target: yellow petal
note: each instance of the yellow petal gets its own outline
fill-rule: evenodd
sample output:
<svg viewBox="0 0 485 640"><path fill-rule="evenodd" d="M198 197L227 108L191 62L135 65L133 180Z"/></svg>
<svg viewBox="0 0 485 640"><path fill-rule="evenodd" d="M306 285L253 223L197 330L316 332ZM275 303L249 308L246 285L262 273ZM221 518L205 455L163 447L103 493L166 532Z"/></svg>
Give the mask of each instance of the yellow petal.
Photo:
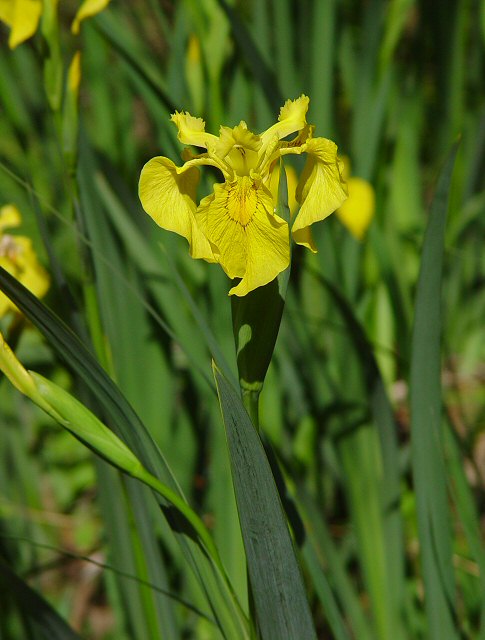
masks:
<svg viewBox="0 0 485 640"><path fill-rule="evenodd" d="M351 172L351 164L350 159L346 156L341 156L340 159L343 164L343 167L341 173L343 178L347 183L349 179Z"/></svg>
<svg viewBox="0 0 485 640"><path fill-rule="evenodd" d="M288 204L291 216L293 218L298 208L298 203L296 199L296 190L298 182L297 175L293 166L285 166L288 196ZM276 165L271 173L269 183L269 188L273 196L274 201L276 202L278 198L279 181L280 173L279 164Z"/></svg>
<svg viewBox="0 0 485 640"><path fill-rule="evenodd" d="M0 19L8 25L11 29L9 40L9 47L13 49L33 35L37 30L42 10L42 0L0 0Z"/></svg>
<svg viewBox="0 0 485 640"><path fill-rule="evenodd" d="M199 224L215 249L214 253L224 270L230 278L242 278L241 282L230 290L230 294L241 296L245 295L250 291L271 281L288 266L290 261L288 228L287 223L273 213L273 200L270 192L262 184L259 178L244 176L233 181L215 185L213 194L203 200L196 214Z"/></svg>
<svg viewBox="0 0 485 640"><path fill-rule="evenodd" d="M310 225L301 229L297 230L292 229L292 236L296 244L302 245L308 249L313 253L317 253L317 249L312 235Z"/></svg>
<svg viewBox="0 0 485 640"><path fill-rule="evenodd" d="M0 0L0 21L4 22L7 25L11 27L13 19L14 7L14 3L10 0Z"/></svg>
<svg viewBox="0 0 485 640"><path fill-rule="evenodd" d="M210 245L197 224L194 216L196 209L195 201L197 184L199 179L199 172L197 168L192 166L179 168L170 159L160 156L152 159L143 167L140 178L139 187L139 196L144 209L160 227L176 233L186 238L190 246L190 255L194 258L201 258L213 263L214 259Z"/></svg>
<svg viewBox="0 0 485 640"><path fill-rule="evenodd" d="M362 240L373 217L375 210L375 196L373 188L368 182L361 178L355 177L348 178L348 188L349 198L338 208L336 213L341 221L358 240Z"/></svg>
<svg viewBox="0 0 485 640"><path fill-rule="evenodd" d="M315 138L309 140L303 147L303 151L308 154L306 164L301 176L296 195L297 199L301 204L301 208L293 225L292 231L295 242L302 239L300 233L296 233L308 227L315 222L323 220L340 206L347 197L346 185L341 175L342 166L337 157L337 146L332 141L322 138Z"/></svg>
<svg viewBox="0 0 485 640"><path fill-rule="evenodd" d="M199 147L208 148L209 143L217 144L218 138L212 134L205 132L205 123L203 119L195 117L187 112L175 112L171 117L172 122L174 122L178 129L178 138L183 144L192 145Z"/></svg>
<svg viewBox="0 0 485 640"><path fill-rule="evenodd" d="M17 262L21 270L20 282L32 293L39 298L43 297L46 293L49 287L50 281L47 273L38 261L30 239L26 237L15 236L15 241L17 245L21 250Z"/></svg>
<svg viewBox="0 0 485 640"><path fill-rule="evenodd" d="M194 34L190 34L189 39L187 51L187 55L188 61L191 64L197 65L201 63L201 54L200 41L198 37Z"/></svg>
<svg viewBox="0 0 485 640"><path fill-rule="evenodd" d="M30 239L22 236L12 236L4 234L0 240L0 265L12 275L33 294L39 298L43 297L47 291L50 283L48 275L44 269L38 261ZM0 318L10 309L16 309L16 306L2 293L0 296Z"/></svg>
<svg viewBox="0 0 485 640"><path fill-rule="evenodd" d="M67 87L69 91L73 96L77 97L79 90L80 83L81 79L81 52L77 50L72 59L68 72Z"/></svg>
<svg viewBox="0 0 485 640"><path fill-rule="evenodd" d="M309 104L309 98L305 94L294 100L287 100L282 108L281 108L277 123L273 125L261 135L264 146L276 135L280 140L295 132L302 130L306 124L306 115Z"/></svg>
<svg viewBox="0 0 485 640"><path fill-rule="evenodd" d="M235 173L240 176L247 175L256 168L258 161L258 152L262 145L261 137L249 131L245 122L241 120L240 124L233 128L221 126L219 138L217 143L211 151L222 161L226 161Z"/></svg>
<svg viewBox="0 0 485 640"><path fill-rule="evenodd" d="M110 1L111 0L84 0L84 1L79 8L71 26L72 33L77 35L80 30L80 25L83 20L87 18L95 16L107 7Z"/></svg>
<svg viewBox="0 0 485 640"><path fill-rule="evenodd" d="M0 233L5 229L17 227L21 224L21 215L18 209L15 205L9 204L1 207L0 210Z"/></svg>

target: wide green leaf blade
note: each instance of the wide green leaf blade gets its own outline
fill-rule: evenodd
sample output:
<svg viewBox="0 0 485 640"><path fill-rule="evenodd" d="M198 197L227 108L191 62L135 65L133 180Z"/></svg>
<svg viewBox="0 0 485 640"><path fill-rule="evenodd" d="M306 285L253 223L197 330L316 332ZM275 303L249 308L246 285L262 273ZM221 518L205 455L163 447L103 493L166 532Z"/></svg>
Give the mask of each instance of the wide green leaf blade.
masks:
<svg viewBox="0 0 485 640"><path fill-rule="evenodd" d="M108 376L102 367L75 334L49 309L44 305L4 269L0 267L0 289L6 293L44 335L51 345L72 371L83 380L103 410L110 419L108 424L115 426L121 438L151 472L177 492L181 491L165 459L136 413L116 385ZM171 526L189 564L198 578L212 612L217 621L223 635L234 639L246 637L246 619L226 577L221 574L214 561L197 542L192 541L186 530L185 523L179 519L176 513L166 512L171 518Z"/></svg>
<svg viewBox="0 0 485 640"><path fill-rule="evenodd" d="M263 640L300 640L315 639L316 635L297 559L276 485L261 440L248 415L238 394L228 382L220 370L213 366L228 444L237 503L248 564L248 568L259 628Z"/></svg>
<svg viewBox="0 0 485 640"><path fill-rule="evenodd" d="M441 372L441 288L445 227L448 197L456 152L455 146L441 174L431 209L423 246L421 266L416 296L410 379L412 466L417 502L418 522L429 638L433 640L451 639L459 637L454 622L455 586L452 559L452 535L447 494L447 475L445 466L442 425Z"/></svg>

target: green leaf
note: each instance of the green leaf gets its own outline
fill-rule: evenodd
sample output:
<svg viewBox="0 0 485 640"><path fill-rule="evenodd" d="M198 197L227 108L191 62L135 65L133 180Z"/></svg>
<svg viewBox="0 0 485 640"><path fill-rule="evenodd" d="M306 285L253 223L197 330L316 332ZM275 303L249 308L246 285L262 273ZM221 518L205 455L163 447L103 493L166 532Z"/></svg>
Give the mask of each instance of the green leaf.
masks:
<svg viewBox="0 0 485 640"><path fill-rule="evenodd" d="M233 479L247 560L258 625L263 640L283 639L288 640L304 640L317 638L315 632L301 574L285 516L271 469L259 436L243 406L241 398L229 383L220 370L214 365L214 372L228 443Z"/></svg>
<svg viewBox="0 0 485 640"><path fill-rule="evenodd" d="M429 638L433 640L451 639L459 637L454 623L456 595L452 558L452 535L447 497L447 476L444 457L442 424L441 375L441 289L445 225L447 211L447 203L457 146L455 146L441 174L432 205L422 253L422 260L416 296L410 379L411 434L413 475L417 501L418 525L425 592L425 600L429 629Z"/></svg>
<svg viewBox="0 0 485 640"><path fill-rule="evenodd" d="M69 626L51 606L23 580L16 574L4 560L0 558L0 591L4 600L7 594L12 598L22 612L23 616L28 619L35 633L35 638L47 640L80 640L80 636L73 630ZM0 613L2 608L0 604Z"/></svg>
<svg viewBox="0 0 485 640"><path fill-rule="evenodd" d="M0 289L6 293L43 334L71 370L83 380L110 419L109 424L115 426L123 440L142 462L147 469L174 491L181 495L178 485L165 459L129 403L100 365L75 334L52 312L5 270L0 267ZM239 604L225 575L221 574L220 570L213 558L209 557L197 542L192 541L185 525L175 514L166 512L166 516L170 516L170 525L184 553L185 558L199 579L212 612L223 634L227 637L237 639L246 637L246 621Z"/></svg>

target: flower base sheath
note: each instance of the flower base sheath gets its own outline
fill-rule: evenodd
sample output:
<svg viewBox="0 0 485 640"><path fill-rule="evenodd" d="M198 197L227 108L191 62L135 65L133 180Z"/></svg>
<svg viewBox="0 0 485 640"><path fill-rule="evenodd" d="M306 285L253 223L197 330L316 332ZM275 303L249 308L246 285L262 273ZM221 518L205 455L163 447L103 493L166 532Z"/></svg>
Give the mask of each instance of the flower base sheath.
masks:
<svg viewBox="0 0 485 640"><path fill-rule="evenodd" d="M288 100L280 111L278 121L259 136L249 131L244 121L232 129L221 125L219 137L206 132L204 121L187 113L175 113L171 118L177 127L179 140L184 144L206 149L204 153L194 155L187 147L183 154L186 161L180 168L167 158L161 156L151 159L142 169L139 186L140 199L144 209L159 226L179 234L188 239L191 257L219 263L230 278L240 278L239 283L228 292L241 296L271 281L289 266L290 258L290 236L288 224L275 213L276 196L272 174L279 169L279 159L290 154L307 154L307 160L296 189L296 198L301 206L291 228L294 241L316 251L310 233L310 225L328 216L343 203L347 196L346 186L342 176L342 162L338 159L336 144L326 138L313 138L314 127L306 122L309 99L303 95L294 101ZM197 189L200 165L208 165L219 169L225 182L214 184L213 192L197 203Z"/></svg>

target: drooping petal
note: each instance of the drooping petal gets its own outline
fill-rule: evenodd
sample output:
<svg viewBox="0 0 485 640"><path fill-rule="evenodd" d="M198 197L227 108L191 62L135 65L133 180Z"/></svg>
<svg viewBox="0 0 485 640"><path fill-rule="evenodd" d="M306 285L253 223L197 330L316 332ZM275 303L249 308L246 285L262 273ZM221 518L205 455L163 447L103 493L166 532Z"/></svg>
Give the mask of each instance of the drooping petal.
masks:
<svg viewBox="0 0 485 640"><path fill-rule="evenodd" d="M1 206L0 211L0 233L6 229L9 229L17 227L21 224L21 215L17 207L12 204Z"/></svg>
<svg viewBox="0 0 485 640"><path fill-rule="evenodd" d="M10 48L13 49L33 35L37 30L42 10L42 0L0 0L0 20L6 23L11 29L8 43Z"/></svg>
<svg viewBox="0 0 485 640"><path fill-rule="evenodd" d="M373 217L375 210L375 195L372 186L364 179L357 177L350 177L347 182L349 196L337 210L337 215L342 222L355 237L359 240L363 239Z"/></svg>
<svg viewBox="0 0 485 640"><path fill-rule="evenodd" d="M241 282L230 290L230 294L244 296L250 291L271 281L288 266L290 258L288 230L287 222L273 214L273 200L270 192L263 186L259 177L242 176L233 181L215 185L213 193L202 201L196 214L198 222L213 246L217 260L230 278L242 278Z"/></svg>
<svg viewBox="0 0 485 640"><path fill-rule="evenodd" d="M189 166L177 167L170 159L160 156L152 159L146 163L141 172L139 186L139 196L144 209L160 227L176 233L186 238L189 243L191 257L204 259L210 262L215 260L209 243L196 222L195 217L196 206L195 202L199 173L197 167Z"/></svg>
<svg viewBox="0 0 485 640"><path fill-rule="evenodd" d="M107 7L110 1L111 0L84 0L79 8L73 21L71 27L72 33L77 35L80 30L80 25L83 20L87 18L95 16Z"/></svg>
<svg viewBox="0 0 485 640"><path fill-rule="evenodd" d="M171 120L178 127L178 139L184 144L205 148L207 149L210 144L216 145L219 139L212 134L205 132L205 123L203 119L195 117L187 112L176 112L171 116Z"/></svg>
<svg viewBox="0 0 485 640"><path fill-rule="evenodd" d="M296 197L301 204L300 210L293 225L292 231L295 242L307 245L307 235L300 232L315 222L322 220L332 213L343 203L347 196L346 184L341 175L342 165L337 156L337 146L332 141L322 138L312 138L304 145L302 150L308 154L307 160L298 185Z"/></svg>
<svg viewBox="0 0 485 640"><path fill-rule="evenodd" d="M313 253L317 253L317 249L312 235L310 225L301 229L297 230L292 229L292 236L296 244L302 245L308 249Z"/></svg>

